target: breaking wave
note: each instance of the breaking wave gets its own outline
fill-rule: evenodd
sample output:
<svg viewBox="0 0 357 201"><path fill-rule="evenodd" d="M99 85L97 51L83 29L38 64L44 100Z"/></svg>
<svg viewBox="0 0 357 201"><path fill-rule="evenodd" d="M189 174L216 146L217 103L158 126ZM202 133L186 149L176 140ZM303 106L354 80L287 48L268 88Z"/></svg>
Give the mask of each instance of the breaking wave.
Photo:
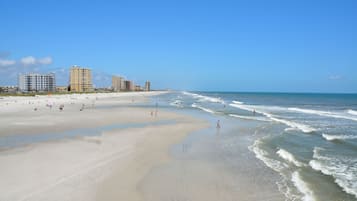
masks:
<svg viewBox="0 0 357 201"><path fill-rule="evenodd" d="M292 173L292 180L297 189L304 195L302 199L304 201L312 201L316 200L313 192L309 187L307 183L302 179L300 173L296 171Z"/></svg>
<svg viewBox="0 0 357 201"><path fill-rule="evenodd" d="M308 109L294 108L288 108L288 110L296 112L304 113L309 114L318 115L322 116L335 118L346 119L350 120L357 121L357 117L355 117L348 115L344 115L343 113L333 112L317 110Z"/></svg>
<svg viewBox="0 0 357 201"><path fill-rule="evenodd" d="M347 109L347 113L349 113L349 114L357 116L357 111L349 109L348 111Z"/></svg>
<svg viewBox="0 0 357 201"><path fill-rule="evenodd" d="M259 147L262 143L261 139L259 139L255 141L253 145L248 148L255 153L256 158L257 158L264 162L265 165L278 172L281 172L283 169L288 167L288 165L284 163L274 159L270 158L268 152L267 152Z"/></svg>
<svg viewBox="0 0 357 201"><path fill-rule="evenodd" d="M200 109L206 112L213 114L216 112L210 109L206 108L205 108L194 103L191 105L191 107Z"/></svg>
<svg viewBox="0 0 357 201"><path fill-rule="evenodd" d="M313 160L310 161L309 164L314 170L319 171L326 175L333 176L335 183L339 185L345 192L354 195L357 199L357 165L356 167L357 162L357 158L345 157L339 157L323 156L320 152L324 150L324 149L315 146L313 153Z"/></svg>
<svg viewBox="0 0 357 201"><path fill-rule="evenodd" d="M294 129L297 129L302 131L305 133L310 133L314 131L316 131L316 129L304 124L298 123L291 121L275 117L275 116L269 113L263 111L257 110L256 110L251 106L239 104L235 104L233 102L230 106L245 110L250 111L254 111L267 117L273 121L281 123L286 125Z"/></svg>
<svg viewBox="0 0 357 201"><path fill-rule="evenodd" d="M172 106L173 106L181 108L183 107L183 104L181 100L176 100L172 102L170 102L171 107Z"/></svg>
<svg viewBox="0 0 357 201"><path fill-rule="evenodd" d="M242 119L250 120L254 120L261 121L269 122L272 120L262 117L257 117L249 116L245 116L233 114L229 114L229 116Z"/></svg>
<svg viewBox="0 0 357 201"><path fill-rule="evenodd" d="M298 193L298 192L293 191L288 183L289 183L288 178L290 178L290 173L285 170L289 169L289 165L285 163L278 160L276 160L270 157L268 152L260 148L260 147L263 142L259 139L255 141L253 145L249 147L250 150L255 153L256 158L260 159L267 166L280 174L282 178L282 180L277 182L278 187L279 191L285 195L287 201L288 200L298 200L302 199L307 201L311 200L315 200L312 192L307 186L305 182L301 179L299 175L293 175L291 180L298 191L302 193L304 197L302 197Z"/></svg>
<svg viewBox="0 0 357 201"><path fill-rule="evenodd" d="M355 135L336 135L322 134L322 137L329 141L340 140L356 139L357 139L357 136Z"/></svg>
<svg viewBox="0 0 357 201"><path fill-rule="evenodd" d="M294 155L283 149L279 149L276 153L282 158L298 167L300 167L305 166L305 165L297 160L294 156Z"/></svg>
<svg viewBox="0 0 357 201"><path fill-rule="evenodd" d="M189 92L183 91L185 92L181 92L185 95L187 95L192 97L198 100L198 102L209 102L218 103L225 104L224 100L223 100L220 98L206 96L202 95Z"/></svg>

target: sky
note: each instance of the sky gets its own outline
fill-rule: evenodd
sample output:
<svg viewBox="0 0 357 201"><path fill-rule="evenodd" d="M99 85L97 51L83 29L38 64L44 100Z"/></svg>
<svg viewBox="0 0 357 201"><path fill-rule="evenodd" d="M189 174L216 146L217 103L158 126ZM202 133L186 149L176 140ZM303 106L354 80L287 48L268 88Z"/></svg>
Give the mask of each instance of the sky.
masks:
<svg viewBox="0 0 357 201"><path fill-rule="evenodd" d="M52 72L56 74L57 85L68 85L69 68L73 65L92 68L93 82L97 88L111 85L111 75L120 75L141 85L149 79L153 88L201 91L289 92L350 93L357 93L357 0L258 0L212 1L206 0L154 1L121 1L29 0L24 1L12 0L0 0L0 85L16 85L18 73L34 72L47 73Z"/></svg>

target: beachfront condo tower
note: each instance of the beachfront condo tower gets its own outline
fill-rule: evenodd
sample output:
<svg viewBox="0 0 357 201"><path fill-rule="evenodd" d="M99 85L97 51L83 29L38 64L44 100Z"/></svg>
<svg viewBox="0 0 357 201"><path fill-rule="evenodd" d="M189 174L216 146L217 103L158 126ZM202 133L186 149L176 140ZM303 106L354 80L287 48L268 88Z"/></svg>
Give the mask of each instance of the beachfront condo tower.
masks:
<svg viewBox="0 0 357 201"><path fill-rule="evenodd" d="M125 80L124 82L125 86L125 91L134 91L135 89L135 87L134 82L129 80Z"/></svg>
<svg viewBox="0 0 357 201"><path fill-rule="evenodd" d="M122 77L116 76L112 76L112 87L113 91L119 92L118 91L124 90L125 86L123 86L124 84L124 78Z"/></svg>
<svg viewBox="0 0 357 201"><path fill-rule="evenodd" d="M150 91L150 85L151 85L150 81L146 81L145 84L145 91Z"/></svg>
<svg viewBox="0 0 357 201"><path fill-rule="evenodd" d="M75 92L89 92L93 91L92 81L91 70L88 68L82 68L78 66L73 66L70 70L70 91Z"/></svg>
<svg viewBox="0 0 357 201"><path fill-rule="evenodd" d="M31 73L27 74L20 74L18 80L18 86L21 92L54 92L56 88L55 77L55 75L51 73L52 74L42 74Z"/></svg>

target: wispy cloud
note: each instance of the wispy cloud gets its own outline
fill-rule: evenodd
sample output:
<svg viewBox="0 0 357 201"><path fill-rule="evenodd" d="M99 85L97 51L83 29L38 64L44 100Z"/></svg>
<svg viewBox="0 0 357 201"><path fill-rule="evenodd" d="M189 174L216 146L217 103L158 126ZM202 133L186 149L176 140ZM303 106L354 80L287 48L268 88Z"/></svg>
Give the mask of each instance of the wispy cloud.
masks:
<svg viewBox="0 0 357 201"><path fill-rule="evenodd" d="M39 64L48 65L52 63L52 58L50 57L46 57L38 59L38 62Z"/></svg>
<svg viewBox="0 0 357 201"><path fill-rule="evenodd" d="M93 84L97 87L107 87L111 85L111 75L108 74L103 72L97 71L92 71L93 77Z"/></svg>
<svg viewBox="0 0 357 201"><path fill-rule="evenodd" d="M330 80L338 80L342 79L342 76L340 75L331 75L327 78Z"/></svg>
<svg viewBox="0 0 357 201"><path fill-rule="evenodd" d="M5 67L13 65L17 62L14 60L0 59L0 67Z"/></svg>
<svg viewBox="0 0 357 201"><path fill-rule="evenodd" d="M26 66L31 65L32 65L36 64L36 60L35 58L31 56L29 56L21 58L20 62L24 65Z"/></svg>
<svg viewBox="0 0 357 201"><path fill-rule="evenodd" d="M37 60L35 57L31 56L29 56L21 58L20 62L24 65L26 66L33 65L48 65L52 63L52 58L50 57L38 58Z"/></svg>
<svg viewBox="0 0 357 201"><path fill-rule="evenodd" d="M48 72L47 66L53 63L52 57L48 56L47 57L37 58L33 56L26 56L19 59L13 59L9 58L10 54L7 52L0 52L0 75L2 78L0 81L0 85L13 85L17 83L17 78L18 74L22 73L35 72Z"/></svg>

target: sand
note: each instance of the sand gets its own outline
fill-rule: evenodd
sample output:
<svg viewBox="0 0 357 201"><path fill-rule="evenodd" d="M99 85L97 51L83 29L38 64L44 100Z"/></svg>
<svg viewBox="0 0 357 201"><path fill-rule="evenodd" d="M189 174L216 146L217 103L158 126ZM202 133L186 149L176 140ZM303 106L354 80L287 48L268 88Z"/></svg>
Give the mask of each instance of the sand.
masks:
<svg viewBox="0 0 357 201"><path fill-rule="evenodd" d="M88 94L64 96L18 97L5 98L0 100L0 140L15 136L19 138L29 136L47 136L57 133L65 133L76 129L83 136L47 141L41 141L14 147L7 147L0 152L0 200L37 200L145 200L146 196L140 187L145 183L145 179L152 170L165 164L172 160L169 154L169 150L172 145L179 142L188 134L208 126L206 122L192 117L162 110L159 108L157 116L151 116L151 112L155 110L155 106L149 107L136 107L136 104L148 101L149 97L159 94L154 92L152 93L93 94ZM85 136L88 131L95 131L95 135ZM64 103L64 111L59 111L58 106ZM52 109L45 105L49 103L53 104ZM85 104L84 110L80 111L82 104Z"/></svg>

